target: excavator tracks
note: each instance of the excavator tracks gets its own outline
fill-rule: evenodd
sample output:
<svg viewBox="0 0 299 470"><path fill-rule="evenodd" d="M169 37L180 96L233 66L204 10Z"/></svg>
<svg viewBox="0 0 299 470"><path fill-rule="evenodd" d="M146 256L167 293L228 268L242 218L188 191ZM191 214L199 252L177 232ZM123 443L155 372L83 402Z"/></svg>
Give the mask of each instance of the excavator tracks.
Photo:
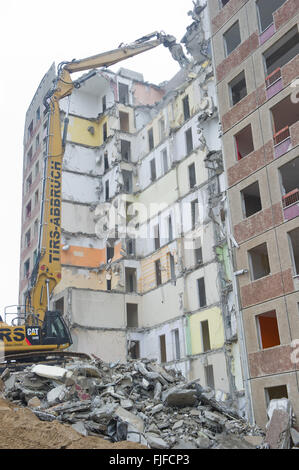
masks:
<svg viewBox="0 0 299 470"><path fill-rule="evenodd" d="M4 360L0 364L0 374L6 369L13 371L19 371L29 366L37 364L58 365L63 365L67 360L74 359L83 359L90 360L92 359L88 354L84 353L71 352L63 351L45 351L41 352L34 352L21 354L11 355L7 355Z"/></svg>

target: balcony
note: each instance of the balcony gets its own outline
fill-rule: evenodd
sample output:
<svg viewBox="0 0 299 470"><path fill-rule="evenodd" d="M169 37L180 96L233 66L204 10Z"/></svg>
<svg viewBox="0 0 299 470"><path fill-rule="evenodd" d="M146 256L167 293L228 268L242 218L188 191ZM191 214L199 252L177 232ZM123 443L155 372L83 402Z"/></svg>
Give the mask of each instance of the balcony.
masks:
<svg viewBox="0 0 299 470"><path fill-rule="evenodd" d="M267 77L266 78L266 86L267 98L269 99L281 91L288 83L284 83L284 76L285 66L291 62L299 53L299 33L296 25L278 41L264 53L264 60Z"/></svg>
<svg viewBox="0 0 299 470"><path fill-rule="evenodd" d="M281 69L279 68L266 77L266 87L267 99L269 99L276 95L278 93L283 89L283 85Z"/></svg>
<svg viewBox="0 0 299 470"><path fill-rule="evenodd" d="M299 103L293 103L290 96L288 96L278 103L271 109L272 119L274 131L274 150L275 158L279 158L292 148L291 127L299 121Z"/></svg>
<svg viewBox="0 0 299 470"><path fill-rule="evenodd" d="M283 195L282 200L283 209L284 215L284 219L288 221L289 220L293 219L299 215L299 157L298 157L284 165L279 169Z"/></svg>

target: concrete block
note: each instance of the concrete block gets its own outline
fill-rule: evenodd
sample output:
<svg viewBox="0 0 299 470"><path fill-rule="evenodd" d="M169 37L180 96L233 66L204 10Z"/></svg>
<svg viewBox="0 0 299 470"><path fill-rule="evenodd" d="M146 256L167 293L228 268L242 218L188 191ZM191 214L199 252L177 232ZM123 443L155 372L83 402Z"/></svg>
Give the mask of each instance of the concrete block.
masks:
<svg viewBox="0 0 299 470"><path fill-rule="evenodd" d="M168 449L169 446L168 445L163 439L156 435L151 433L146 433L145 436L147 441L149 445L152 449Z"/></svg>
<svg viewBox="0 0 299 470"><path fill-rule="evenodd" d="M66 391L65 385L61 385L59 386L54 388L48 392L47 396L47 400L49 404L55 404L55 403L63 401L64 397L65 397Z"/></svg>
<svg viewBox="0 0 299 470"><path fill-rule="evenodd" d="M265 443L269 445L270 449L286 449L290 448L290 433L291 419L288 412L282 409L274 409L272 415L270 422L268 425L265 439Z"/></svg>
<svg viewBox="0 0 299 470"><path fill-rule="evenodd" d="M184 390L176 388L172 388L166 392L162 394L162 400L165 405L170 406L176 406L181 407L194 406L197 402L198 401L195 390Z"/></svg>
<svg viewBox="0 0 299 470"><path fill-rule="evenodd" d="M27 403L27 406L31 408L36 408L40 406L41 404L41 402L39 398L35 396L34 397L30 399Z"/></svg>
<svg viewBox="0 0 299 470"><path fill-rule="evenodd" d="M119 418L129 424L133 426L141 433L143 433L144 429L144 422L140 417L135 415L124 409L120 406L118 406L114 412L114 416Z"/></svg>
<svg viewBox="0 0 299 470"><path fill-rule="evenodd" d="M56 366L52 366L40 364L38 364L34 366L33 365L32 372L39 376L54 380L58 380L62 381L67 375L67 369L61 368Z"/></svg>

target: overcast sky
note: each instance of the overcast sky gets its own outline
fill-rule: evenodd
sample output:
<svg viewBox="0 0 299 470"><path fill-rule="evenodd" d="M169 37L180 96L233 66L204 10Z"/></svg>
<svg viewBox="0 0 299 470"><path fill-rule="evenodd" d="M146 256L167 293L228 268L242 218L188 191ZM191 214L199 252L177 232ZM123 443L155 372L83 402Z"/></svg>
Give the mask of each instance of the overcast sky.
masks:
<svg viewBox="0 0 299 470"><path fill-rule="evenodd" d="M140 37L155 31L162 31L176 36L179 42L185 34L186 28L192 21L187 14L193 7L192 0L113 0L109 1L97 0L8 0L2 0L0 22L1 60L0 98L1 110L1 152L0 156L1 232L0 315L4 312L4 307L18 302L21 215L23 140L25 113L42 78L53 62L57 64L62 61L82 58L116 48L122 43L129 43ZM159 47L111 68L115 71L122 66L143 73L145 80L157 84L170 79L178 70L178 66L164 46Z"/></svg>

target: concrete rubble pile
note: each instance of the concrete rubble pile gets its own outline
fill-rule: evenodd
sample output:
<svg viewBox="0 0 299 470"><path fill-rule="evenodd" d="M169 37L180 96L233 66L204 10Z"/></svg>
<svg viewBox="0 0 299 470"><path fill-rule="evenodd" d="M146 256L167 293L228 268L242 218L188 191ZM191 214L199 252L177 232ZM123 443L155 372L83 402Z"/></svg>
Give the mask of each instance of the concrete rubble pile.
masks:
<svg viewBox="0 0 299 470"><path fill-rule="evenodd" d="M69 360L60 366L37 364L20 371L12 372L7 369L1 374L2 392L3 397L19 405L29 407L41 421L57 420L70 425L81 434L87 436L99 436L112 442L125 441L139 442L152 449L168 449L245 448L253 449L264 444L264 432L256 426L252 426L240 417L229 400L220 401L218 395L214 390L202 388L197 381L187 382L180 372L165 369L155 361L145 360L131 360L125 364L119 363L108 364L98 359L87 361Z"/></svg>

